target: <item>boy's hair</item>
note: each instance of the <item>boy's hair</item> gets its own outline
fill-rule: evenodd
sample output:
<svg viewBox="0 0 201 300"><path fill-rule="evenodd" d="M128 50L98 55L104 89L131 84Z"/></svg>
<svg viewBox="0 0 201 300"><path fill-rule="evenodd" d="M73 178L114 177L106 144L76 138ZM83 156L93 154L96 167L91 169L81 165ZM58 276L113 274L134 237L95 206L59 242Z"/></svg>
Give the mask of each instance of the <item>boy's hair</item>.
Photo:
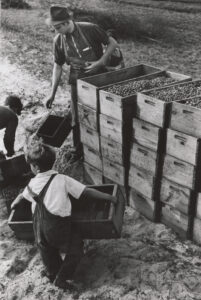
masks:
<svg viewBox="0 0 201 300"><path fill-rule="evenodd" d="M24 151L25 151L25 156L28 163L38 166L41 172L44 172L49 170L52 169L54 163L56 158L56 154L53 148L48 145L44 144L41 139L40 139L36 136L32 136L29 140L27 145Z"/></svg>
<svg viewBox="0 0 201 300"><path fill-rule="evenodd" d="M5 105L10 107L10 108L14 107L21 111L23 107L22 103L20 99L20 98L15 95L12 95L8 96L5 100Z"/></svg>

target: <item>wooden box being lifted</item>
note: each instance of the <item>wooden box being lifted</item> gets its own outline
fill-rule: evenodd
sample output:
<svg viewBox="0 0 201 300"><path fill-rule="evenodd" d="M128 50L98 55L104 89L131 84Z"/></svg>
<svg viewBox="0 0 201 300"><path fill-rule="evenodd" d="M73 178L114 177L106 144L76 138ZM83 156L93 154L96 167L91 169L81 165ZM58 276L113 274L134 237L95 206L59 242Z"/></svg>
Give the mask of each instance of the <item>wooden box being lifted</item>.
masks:
<svg viewBox="0 0 201 300"><path fill-rule="evenodd" d="M108 185L88 186L102 192L115 196L117 201L115 205L108 201L93 201L89 199L83 202L72 198L71 196L72 208L72 226L76 226L79 230L81 234L83 239L103 239L118 238L121 236L121 232L123 223L123 219L125 207L125 200L121 191L118 185L106 184ZM31 204L27 200L23 200L20 204L16 209L12 211L9 217L8 223L11 228L19 239L28 240L33 240L34 236L33 231L33 226L31 210Z"/></svg>
<svg viewBox="0 0 201 300"><path fill-rule="evenodd" d="M153 73L154 73L161 70L160 69L155 67L149 66L144 64L141 64L130 67L121 69L116 71L103 73L98 75L92 76L86 78L80 79L77 81L77 85L78 101L86 106L90 107L99 112L99 90L105 86L125 80Z"/></svg>

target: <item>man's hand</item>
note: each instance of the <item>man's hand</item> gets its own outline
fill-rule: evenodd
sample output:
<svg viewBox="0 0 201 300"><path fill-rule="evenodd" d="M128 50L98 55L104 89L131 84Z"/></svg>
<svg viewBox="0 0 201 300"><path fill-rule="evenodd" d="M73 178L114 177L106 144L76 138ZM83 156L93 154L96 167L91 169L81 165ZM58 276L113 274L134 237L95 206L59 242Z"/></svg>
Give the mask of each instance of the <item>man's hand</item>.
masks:
<svg viewBox="0 0 201 300"><path fill-rule="evenodd" d="M47 108L51 108L52 106L53 100L54 102L54 98L55 97L51 96L44 102L46 102L46 106Z"/></svg>
<svg viewBox="0 0 201 300"><path fill-rule="evenodd" d="M90 74L92 74L96 72L102 67L104 66L99 59L98 61L92 62L88 62L88 65L84 68L85 72L85 73Z"/></svg>
<svg viewBox="0 0 201 300"><path fill-rule="evenodd" d="M12 203L11 205L11 209L15 209L18 204L20 203L23 198L23 195L21 194L20 193Z"/></svg>

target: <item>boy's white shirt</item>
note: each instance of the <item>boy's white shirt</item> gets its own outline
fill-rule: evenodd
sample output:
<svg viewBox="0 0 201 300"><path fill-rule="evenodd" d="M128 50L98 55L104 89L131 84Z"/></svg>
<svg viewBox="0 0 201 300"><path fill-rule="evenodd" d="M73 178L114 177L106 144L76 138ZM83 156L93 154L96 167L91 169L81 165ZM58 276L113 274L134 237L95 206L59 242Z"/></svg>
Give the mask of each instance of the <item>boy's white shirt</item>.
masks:
<svg viewBox="0 0 201 300"><path fill-rule="evenodd" d="M71 215L71 203L68 194L70 193L74 198L78 199L81 195L86 186L74 179L68 176L60 174L59 175L57 171L51 170L42 173L38 173L29 183L29 186L34 193L38 195L41 191L48 181L51 175L57 174L53 179L49 186L44 198L43 202L48 211L53 214L58 216L65 217ZM33 198L27 187L26 187L22 193L23 197L32 203L32 213L34 213L36 203Z"/></svg>

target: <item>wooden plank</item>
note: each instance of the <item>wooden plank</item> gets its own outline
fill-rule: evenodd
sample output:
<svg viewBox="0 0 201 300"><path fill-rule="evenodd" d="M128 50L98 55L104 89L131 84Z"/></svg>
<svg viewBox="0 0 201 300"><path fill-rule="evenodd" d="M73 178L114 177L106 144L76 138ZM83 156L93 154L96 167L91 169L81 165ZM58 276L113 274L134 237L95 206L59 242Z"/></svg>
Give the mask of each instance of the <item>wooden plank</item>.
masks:
<svg viewBox="0 0 201 300"><path fill-rule="evenodd" d="M125 168L121 165L117 163L115 163L103 157L103 174L104 176L121 185L124 185L125 181Z"/></svg>
<svg viewBox="0 0 201 300"><path fill-rule="evenodd" d="M113 162L115 162L123 165L124 163L124 158L123 160L124 152L123 145L117 142L113 141L110 139L106 138L102 136L100 137L101 149L102 156Z"/></svg>
<svg viewBox="0 0 201 300"><path fill-rule="evenodd" d="M109 84L115 83L120 81L137 77L156 72L160 70L158 68L142 64L138 64L140 65L136 65L126 68L111 72L108 72L93 76L77 80L77 84L78 102L79 102L96 110L99 112L99 92L100 88L105 86Z"/></svg>
<svg viewBox="0 0 201 300"><path fill-rule="evenodd" d="M196 175L195 170L195 166L194 166L179 159L169 155L165 155L163 169L163 176L171 181L187 187L191 189L194 189L195 185Z"/></svg>
<svg viewBox="0 0 201 300"><path fill-rule="evenodd" d="M146 170L141 169L138 167L134 165L130 165L129 176L128 183L130 187L131 187L147 198L149 199L153 199L154 193L155 181L155 177L147 172Z"/></svg>
<svg viewBox="0 0 201 300"><path fill-rule="evenodd" d="M180 235L180 237L184 238L188 238L189 236L188 237L189 226L190 216L184 214L171 206L166 205L162 207L161 216L161 222L171 228Z"/></svg>
<svg viewBox="0 0 201 300"><path fill-rule="evenodd" d="M172 103L170 102L165 102L160 100L156 98L143 93L137 93L137 114L136 112L137 117L152 124L156 125L163 128L164 126L165 128L169 125L169 121L171 108Z"/></svg>
<svg viewBox="0 0 201 300"><path fill-rule="evenodd" d="M130 190L129 197L129 202L130 206L140 213L148 219L155 222L156 220L157 222L156 215L157 215L156 208L156 202L143 196L142 194L135 190L136 189L131 188Z"/></svg>
<svg viewBox="0 0 201 300"><path fill-rule="evenodd" d="M121 144L123 143L123 124L121 121L102 114L100 114L100 135L104 137L112 140L117 142Z"/></svg>
<svg viewBox="0 0 201 300"><path fill-rule="evenodd" d="M103 183L103 178L102 171L99 170L89 164L88 163L84 162L84 175L85 179L88 184L95 184L99 185Z"/></svg>
<svg viewBox="0 0 201 300"><path fill-rule="evenodd" d="M201 245L201 219L200 219L196 217L194 220L193 231L193 241L200 245Z"/></svg>
<svg viewBox="0 0 201 300"><path fill-rule="evenodd" d="M196 213L195 214L197 218L201 219L201 193L198 193L197 197L196 206Z"/></svg>
<svg viewBox="0 0 201 300"><path fill-rule="evenodd" d="M133 118L133 130L132 139L137 143L148 148L158 152L164 152L165 148L166 138L166 132L161 128L145 121L135 118Z"/></svg>
<svg viewBox="0 0 201 300"><path fill-rule="evenodd" d="M197 158L199 151L200 145L200 141L196 138L191 136L174 130L168 129L167 130L167 136L166 153L170 155L180 159L191 164L195 166L197 162Z"/></svg>
<svg viewBox="0 0 201 300"><path fill-rule="evenodd" d="M156 173L158 165L158 153L155 151L151 150L146 147L140 145L136 143L133 143L131 147L130 158L130 162L140 168L145 170L150 173L154 176L156 175Z"/></svg>
<svg viewBox="0 0 201 300"><path fill-rule="evenodd" d="M192 190L186 187L187 186L182 186L166 179L167 178L162 178L161 184L160 197L160 201L166 204L187 215L191 213L192 204L193 199L192 194Z"/></svg>
<svg viewBox="0 0 201 300"><path fill-rule="evenodd" d="M103 114L113 117L115 114L115 118L122 121L127 119L130 115L131 118L134 114L136 109L136 102L137 98L136 94L126 97L122 97L103 90L100 90L100 113Z"/></svg>
<svg viewBox="0 0 201 300"><path fill-rule="evenodd" d="M96 151L90 147L84 144L83 143L84 160L86 162L90 165L93 166L102 172L102 159L99 152Z"/></svg>
<svg viewBox="0 0 201 300"><path fill-rule="evenodd" d="M83 124L89 128L90 128L96 131L99 131L99 118L96 110L93 109L79 103L78 102L78 107L79 121L82 125Z"/></svg>
<svg viewBox="0 0 201 300"><path fill-rule="evenodd" d="M82 124L80 126L80 136L81 142L95 150L95 151L100 152L100 141L99 134L98 132L87 127Z"/></svg>
<svg viewBox="0 0 201 300"><path fill-rule="evenodd" d="M188 101L195 101L198 97L200 100L201 96L197 97L194 97L187 100L182 101L178 102L174 102L172 105L172 109L170 117L170 128L183 132L189 135L199 138L201 138L201 125L200 127L201 121L201 109L190 105L184 104Z"/></svg>

